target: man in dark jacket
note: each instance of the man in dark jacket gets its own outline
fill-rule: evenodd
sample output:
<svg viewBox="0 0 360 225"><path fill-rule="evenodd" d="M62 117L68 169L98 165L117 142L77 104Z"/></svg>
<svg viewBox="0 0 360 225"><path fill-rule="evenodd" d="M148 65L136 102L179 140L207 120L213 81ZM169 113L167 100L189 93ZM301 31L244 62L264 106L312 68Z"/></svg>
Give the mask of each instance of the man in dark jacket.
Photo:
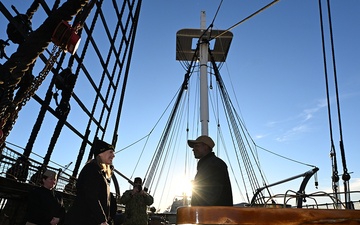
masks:
<svg viewBox="0 0 360 225"><path fill-rule="evenodd" d="M192 206L233 206L232 192L231 185L228 172L226 163L215 155L212 149L215 145L213 140L209 137L205 135L199 137L195 140L188 140L188 144L193 150L195 158L199 160L197 166L197 173L193 182L193 187L191 203Z"/></svg>

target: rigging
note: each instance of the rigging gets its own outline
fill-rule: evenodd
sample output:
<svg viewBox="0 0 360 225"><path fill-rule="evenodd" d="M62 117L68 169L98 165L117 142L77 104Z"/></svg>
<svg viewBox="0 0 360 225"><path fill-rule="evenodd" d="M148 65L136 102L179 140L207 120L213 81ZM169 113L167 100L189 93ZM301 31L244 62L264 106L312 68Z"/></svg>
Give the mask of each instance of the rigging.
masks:
<svg viewBox="0 0 360 225"><path fill-rule="evenodd" d="M327 0L327 10L329 27L331 50L332 64L335 88L337 115L338 122L340 138L339 142L343 168L343 173L342 177L344 184L345 202L347 210L355 208L351 201L350 196L350 188L349 181L351 176L350 175L347 168L346 161L344 145L342 133L342 129L340 109L339 93L337 77L337 73L335 55L335 49L334 44L332 24L331 13L330 1ZM330 105L330 98L328 82L329 78L328 77L327 64L325 43L324 36L324 25L323 25L321 0L319 0L319 10L321 30L322 44L322 49L324 65L324 70L326 86L326 92L328 111L328 118L330 134L331 146L330 154L332 162L332 167L333 171L332 180L333 191L336 198L338 201L340 198L339 193L339 187L338 183L339 179L337 165L336 157L336 153L333 136L332 127L332 123Z"/></svg>
<svg viewBox="0 0 360 225"><path fill-rule="evenodd" d="M258 14L264 10L270 7L276 3L280 1L281 0L274 0L274 1L270 3L258 10L252 14L248 16L244 19L235 24L227 29L222 33L218 34L218 35L213 37L213 38L209 40L212 41L210 40L215 39L223 35L227 32L232 30L234 28L246 21L254 16Z"/></svg>

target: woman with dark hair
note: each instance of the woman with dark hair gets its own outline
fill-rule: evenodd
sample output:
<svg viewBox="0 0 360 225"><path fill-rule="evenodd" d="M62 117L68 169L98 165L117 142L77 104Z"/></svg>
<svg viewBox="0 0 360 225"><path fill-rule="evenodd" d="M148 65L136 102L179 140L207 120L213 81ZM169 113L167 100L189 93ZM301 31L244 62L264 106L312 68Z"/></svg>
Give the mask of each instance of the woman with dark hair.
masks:
<svg viewBox="0 0 360 225"><path fill-rule="evenodd" d="M46 170L42 176L42 186L36 188L30 192L28 200L27 215L27 221L26 225L30 225L34 224L39 225L56 225L63 221L65 214L65 210L63 206L63 201L61 196L53 190L57 181L57 175L54 171Z"/></svg>
<svg viewBox="0 0 360 225"><path fill-rule="evenodd" d="M79 175L76 185L76 198L73 205L69 211L66 218L65 225L108 225L110 222L110 207L111 201L110 182L113 171L112 161L115 156L113 146L103 141L96 139L94 142L92 149L94 154L94 159L88 162L83 168Z"/></svg>

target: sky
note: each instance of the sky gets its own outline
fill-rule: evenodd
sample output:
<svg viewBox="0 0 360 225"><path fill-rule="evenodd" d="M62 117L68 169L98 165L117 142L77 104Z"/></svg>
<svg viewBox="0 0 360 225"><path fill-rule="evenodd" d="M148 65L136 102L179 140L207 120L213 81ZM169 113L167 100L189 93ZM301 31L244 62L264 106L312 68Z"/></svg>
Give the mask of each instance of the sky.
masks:
<svg viewBox="0 0 360 225"><path fill-rule="evenodd" d="M271 2L267 0L189 0L173 1L159 0L157 1L143 1L140 16L126 95L119 132L119 138L114 166L121 172L131 178L145 175L166 119L160 118L180 87L185 71L181 64L175 59L176 47L176 32L185 28L200 29L200 12L205 10L207 27L214 20L213 29L225 30L232 27L233 38L226 61L220 71L229 91L233 97L248 131L257 145L277 154L305 164L314 165L320 168L317 176L319 183L318 190L314 186L314 178L310 180L307 189L307 194L321 190L331 191L331 173L329 120L327 107L318 0L282 0L238 25L234 26L258 10ZM331 5L332 24L338 89L340 102L341 128L348 170L351 174L351 190L360 190L360 180L358 159L360 158L358 130L360 126L360 75L360 25L360 2L356 0L332 0ZM177 142L182 150L173 155L172 167L175 171L164 171L171 179L159 184L158 190L173 190L168 194L162 196L154 193L156 208L164 209L171 204L173 196L181 194L181 189L196 174L196 162L184 139ZM309 171L310 167L259 150L258 155L269 184ZM337 113L335 83L330 49L329 25L326 19L324 26L330 101L333 137L338 159L339 174L343 173L339 143L341 137ZM75 160L76 154L66 147L66 154L54 152L58 163L64 165ZM236 188L234 178L231 174L234 196L234 204L245 201ZM233 162L227 157L225 152L220 151L216 154L230 166ZM26 140L20 140L19 135L9 136L8 141L26 144ZM119 182L122 192L129 188L127 181L119 177ZM183 159L184 152L188 151L189 166L185 170ZM298 190L299 182L283 187L285 191L289 189ZM217 141L215 128L210 128L210 134ZM190 138L196 139L195 131L190 131ZM146 144L142 138L152 133ZM12 1L6 0L3 4L10 5ZM4 30L4 23L0 23L0 30ZM188 181L180 181L183 174ZM322 1L322 6L326 7L326 1ZM343 189L342 180L339 186ZM28 109L33 106L29 102ZM176 179L181 183L173 183ZM322 13L327 16L325 9Z"/></svg>

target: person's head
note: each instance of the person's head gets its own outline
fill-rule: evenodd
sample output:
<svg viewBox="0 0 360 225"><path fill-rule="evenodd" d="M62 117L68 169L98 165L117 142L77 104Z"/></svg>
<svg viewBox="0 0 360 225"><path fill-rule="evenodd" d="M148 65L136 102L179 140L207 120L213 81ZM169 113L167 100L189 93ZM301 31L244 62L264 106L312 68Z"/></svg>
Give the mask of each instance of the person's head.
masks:
<svg viewBox="0 0 360 225"><path fill-rule="evenodd" d="M101 140L96 139L93 144L93 149L94 157L98 159L101 163L109 165L111 165L114 157L115 157L114 151L114 147L112 145L105 142Z"/></svg>
<svg viewBox="0 0 360 225"><path fill-rule="evenodd" d="M140 177L136 177L134 180L134 188L135 188L139 191L143 190L142 189L142 179Z"/></svg>
<svg viewBox="0 0 360 225"><path fill-rule="evenodd" d="M196 159L200 159L205 156L209 153L212 152L212 149L215 145L214 141L209 137L205 135L201 135L203 136L199 136L196 140L188 140L188 145L192 148L193 148L194 155Z"/></svg>
<svg viewBox="0 0 360 225"><path fill-rule="evenodd" d="M47 170L43 173L42 178L43 186L48 189L51 190L55 187L57 180L57 176L56 172L49 170Z"/></svg>
<svg viewBox="0 0 360 225"><path fill-rule="evenodd" d="M136 177L134 180L134 184L137 185L135 184L139 185L142 185L142 179L140 177Z"/></svg>
<svg viewBox="0 0 360 225"><path fill-rule="evenodd" d="M153 214L154 213L156 212L156 209L153 205L151 208L150 206L150 210Z"/></svg>

